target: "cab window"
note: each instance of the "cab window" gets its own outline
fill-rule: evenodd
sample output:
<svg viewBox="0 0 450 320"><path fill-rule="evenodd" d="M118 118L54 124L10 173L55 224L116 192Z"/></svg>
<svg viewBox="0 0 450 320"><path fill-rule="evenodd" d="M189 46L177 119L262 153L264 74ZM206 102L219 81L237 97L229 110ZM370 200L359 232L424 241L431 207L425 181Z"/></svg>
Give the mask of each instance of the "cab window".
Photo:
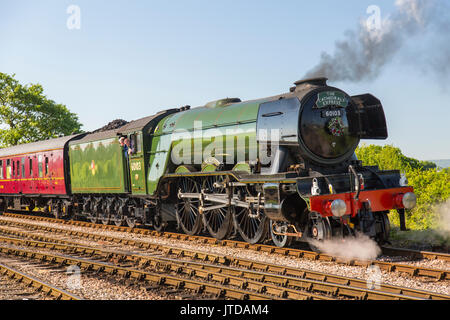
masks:
<svg viewBox="0 0 450 320"><path fill-rule="evenodd" d="M0 179L3 179L4 178L3 173L3 160L0 160Z"/></svg>
<svg viewBox="0 0 450 320"><path fill-rule="evenodd" d="M141 149L142 137L140 133L136 133L131 135L130 134L130 139L132 151L133 154L140 153L142 148Z"/></svg>

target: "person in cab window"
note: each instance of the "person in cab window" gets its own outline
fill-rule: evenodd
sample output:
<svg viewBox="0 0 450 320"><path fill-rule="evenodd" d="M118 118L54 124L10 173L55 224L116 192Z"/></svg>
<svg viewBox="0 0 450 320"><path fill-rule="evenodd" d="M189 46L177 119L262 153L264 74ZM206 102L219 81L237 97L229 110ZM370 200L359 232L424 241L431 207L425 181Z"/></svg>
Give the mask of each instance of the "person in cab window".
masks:
<svg viewBox="0 0 450 320"><path fill-rule="evenodd" d="M130 140L126 137L125 136L124 143L124 153L126 153L126 157L128 158L128 155L131 154L131 149Z"/></svg>
<svg viewBox="0 0 450 320"><path fill-rule="evenodd" d="M124 154L126 160L128 160L128 156L129 152L128 145L126 144L127 138L123 136L122 136L119 138L119 142L123 150Z"/></svg>
<svg viewBox="0 0 450 320"><path fill-rule="evenodd" d="M127 138L125 138L125 143L128 149L128 153L129 155L134 153L134 148L133 141Z"/></svg>

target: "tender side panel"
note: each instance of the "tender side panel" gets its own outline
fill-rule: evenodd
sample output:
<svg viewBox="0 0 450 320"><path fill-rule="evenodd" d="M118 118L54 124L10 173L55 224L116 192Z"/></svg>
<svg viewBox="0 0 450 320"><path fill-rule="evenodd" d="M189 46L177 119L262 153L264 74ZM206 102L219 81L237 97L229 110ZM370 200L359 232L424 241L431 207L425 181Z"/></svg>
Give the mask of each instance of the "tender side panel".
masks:
<svg viewBox="0 0 450 320"><path fill-rule="evenodd" d="M69 150L70 166L71 184L73 193L125 193L128 189L128 182L126 179L126 164L123 153L117 138L110 138L102 140L75 144L71 145Z"/></svg>

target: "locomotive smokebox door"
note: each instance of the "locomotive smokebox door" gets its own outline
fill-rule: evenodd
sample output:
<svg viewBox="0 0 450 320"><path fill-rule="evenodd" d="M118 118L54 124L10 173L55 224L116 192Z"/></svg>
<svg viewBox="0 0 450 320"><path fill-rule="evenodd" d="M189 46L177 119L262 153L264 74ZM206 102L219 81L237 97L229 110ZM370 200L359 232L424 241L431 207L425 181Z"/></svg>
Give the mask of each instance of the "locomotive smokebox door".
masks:
<svg viewBox="0 0 450 320"><path fill-rule="evenodd" d="M381 102L377 98L370 94L362 94L364 95L352 96L351 99L352 103L348 107L347 115L349 123L349 130L350 134L359 136L362 139L386 139L388 136L386 121L385 116Z"/></svg>

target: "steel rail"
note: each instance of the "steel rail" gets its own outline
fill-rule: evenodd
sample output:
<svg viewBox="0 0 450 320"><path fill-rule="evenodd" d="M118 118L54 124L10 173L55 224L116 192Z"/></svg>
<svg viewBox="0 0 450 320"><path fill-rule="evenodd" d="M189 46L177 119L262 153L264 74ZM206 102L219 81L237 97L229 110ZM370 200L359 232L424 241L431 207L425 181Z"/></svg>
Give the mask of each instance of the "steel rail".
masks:
<svg viewBox="0 0 450 320"><path fill-rule="evenodd" d="M260 282L273 283L288 288L302 288L303 290L319 292L342 297L351 296L355 298L376 299L403 299L411 297L426 299L450 300L450 296L425 291L380 284L378 290L367 291L367 281L322 273L270 264L254 262L249 260L224 257L220 263L235 266L233 267L208 265L179 260L183 257L192 257L194 253L183 250L170 250L169 253L174 254L178 257L174 259L125 253L84 246L52 243L52 238L40 237L41 241L33 241L20 239L0 237L0 241L6 241L14 243L26 244L30 246L73 251L80 254L96 254L103 257L114 256L121 261L129 261L143 265L158 265L170 262L177 272L187 268L186 274L196 273L203 274L207 277L218 279L221 283L239 283L244 277L247 281L246 287L250 285L260 291L266 291L277 292L280 297L296 297L300 294L286 289L275 288ZM194 258L199 258L203 261L212 261L217 262L217 256L206 258L195 253ZM238 270L234 267L250 269L251 271ZM214 275L210 273L205 274L205 270L213 271ZM324 298L311 295L312 299ZM247 279L256 279L257 283L251 281ZM363 292L367 292L367 296L361 296ZM224 278L225 274L229 277Z"/></svg>
<svg viewBox="0 0 450 320"><path fill-rule="evenodd" d="M326 296L313 293L309 293L302 290L296 290L282 287L262 281L252 280L254 278L244 277L223 272L222 267L208 268L204 263L188 262L180 262L179 260L156 257L151 257L133 254L119 253L120 252L90 247L58 244L49 242L35 241L1 237L0 235L0 242L6 242L10 243L30 246L36 248L42 248L54 250L59 250L73 254L86 254L90 256L99 256L118 263L126 261L138 264L141 268L150 266L156 269L161 269L190 277L194 276L205 280L217 282L222 285L224 284L261 293L266 293L274 296L277 298L283 298L299 300L307 300L311 299L318 300L334 300Z"/></svg>
<svg viewBox="0 0 450 320"><path fill-rule="evenodd" d="M402 248L393 247L389 247L383 246L382 248L383 254L392 256L395 255L409 257L413 259L420 259L437 260L441 260L445 261L450 262L450 254L446 253L417 250Z"/></svg>
<svg viewBox="0 0 450 320"><path fill-rule="evenodd" d="M0 263L0 273L7 276L12 279L24 284L28 287L32 287L41 292L45 293L46 295L50 295L54 297L58 300L84 300L78 296L56 287L25 273L17 270L9 266Z"/></svg>
<svg viewBox="0 0 450 320"><path fill-rule="evenodd" d="M444 280L450 280L450 271L437 269L413 266L400 263L377 261L379 260L368 260L346 259L325 254L305 250L289 248L280 248L275 246L260 244L249 244L245 242L232 240L218 240L210 237L192 236L176 233L161 233L154 231L143 229L133 229L126 227L108 226L95 224L89 222L73 221L63 221L61 223L103 230L108 230L145 235L164 237L170 239L189 241L198 241L206 244L239 248L288 256L313 260L332 262L353 266L368 267L374 265L378 266L382 270L388 272L402 272L414 276L431 277L439 281ZM48 221L58 223L62 220L46 217L26 216L27 219L42 221ZM115 241L124 244L131 244L140 242L133 240L117 240ZM101 236L85 233L84 235L92 239L106 239ZM54 230L54 228L31 225L35 228ZM9 216L24 219L23 215L7 214ZM26 223L16 222L11 223L24 226L27 225ZM0 224L8 224L7 222L0 220ZM61 232L67 232L66 230Z"/></svg>
<svg viewBox="0 0 450 320"><path fill-rule="evenodd" d="M228 298L242 300L259 300L286 299L282 297L273 296L272 292L256 292L250 289L242 288L237 289L224 284L217 285L202 281L191 280L193 273L183 277L139 270L134 268L118 266L117 265L84 259L27 250L23 249L0 246L0 253L34 259L39 261L52 263L60 266L71 265L77 265L84 271L103 272L128 278L139 281L144 281L160 285L166 285L180 289L187 289L192 290L197 293L203 293L213 295L219 298ZM302 295L298 294L296 299L311 299L307 294Z"/></svg>

